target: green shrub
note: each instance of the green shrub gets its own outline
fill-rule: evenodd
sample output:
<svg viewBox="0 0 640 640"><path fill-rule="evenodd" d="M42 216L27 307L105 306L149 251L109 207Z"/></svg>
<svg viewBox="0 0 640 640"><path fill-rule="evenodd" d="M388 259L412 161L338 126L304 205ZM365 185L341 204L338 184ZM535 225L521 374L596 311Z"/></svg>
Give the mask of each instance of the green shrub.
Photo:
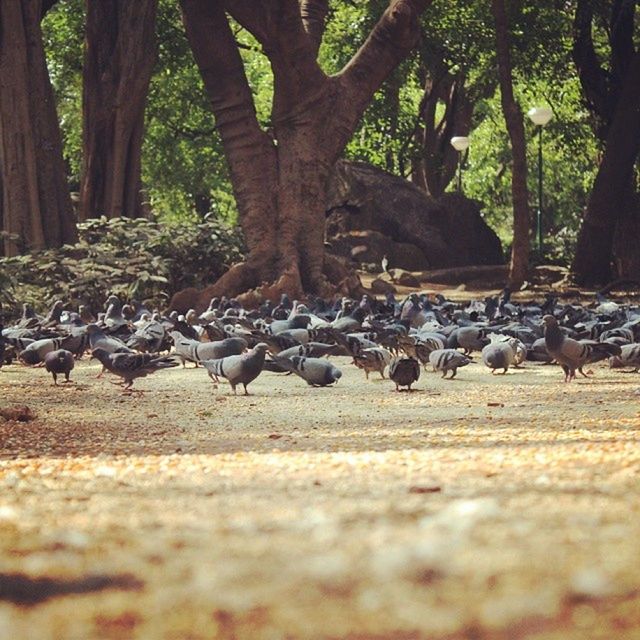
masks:
<svg viewBox="0 0 640 640"><path fill-rule="evenodd" d="M96 311L100 310L107 295L112 292L126 299L134 298L163 307L175 292L190 286L200 287L213 282L225 272L229 266L243 258L243 245L239 232L212 218L196 223L161 223L140 219L117 218L109 220L102 217L78 225L79 239L77 244L0 260L0 302L7 316L17 312L18 303L28 302L42 312L58 297L73 306L84 304Z"/></svg>

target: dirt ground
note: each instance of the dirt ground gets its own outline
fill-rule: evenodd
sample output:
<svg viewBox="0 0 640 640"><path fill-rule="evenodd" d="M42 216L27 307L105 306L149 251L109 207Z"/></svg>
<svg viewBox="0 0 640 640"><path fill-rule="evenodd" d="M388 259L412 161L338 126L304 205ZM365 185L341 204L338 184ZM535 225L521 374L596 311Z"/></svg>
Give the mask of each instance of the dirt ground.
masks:
<svg viewBox="0 0 640 640"><path fill-rule="evenodd" d="M173 369L136 382L144 397L126 397L105 379L97 380L98 364L82 361L73 372L77 385L55 388L44 370L12 366L0 369L0 407L27 404L37 417L27 422L0 419L0 638L38 640L109 638L170 639L390 638L567 640L640 638L640 377L594 365L594 378L565 385L558 367L533 365L494 377L478 363L461 370L452 383L424 372L414 393L395 393L390 381L368 380L344 358L336 359L345 374L336 388L310 389L301 379L265 373L251 385L251 397L230 397L228 385L215 390L201 368ZM50 598L26 604L11 603L13 574L52 581L34 583ZM89 576L106 576L114 582L93 592Z"/></svg>

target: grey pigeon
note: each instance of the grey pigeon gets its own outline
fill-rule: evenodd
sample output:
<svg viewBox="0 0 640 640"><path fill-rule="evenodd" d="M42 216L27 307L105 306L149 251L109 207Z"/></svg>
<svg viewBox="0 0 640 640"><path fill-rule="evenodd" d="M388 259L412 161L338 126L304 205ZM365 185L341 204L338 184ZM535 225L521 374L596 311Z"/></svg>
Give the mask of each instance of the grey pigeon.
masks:
<svg viewBox="0 0 640 640"><path fill-rule="evenodd" d="M505 342L499 342L486 345L482 350L481 355L483 363L494 372L498 369L503 369L503 374L506 374L510 366L514 364L514 360L515 356L514 351L511 345Z"/></svg>
<svg viewBox="0 0 640 640"><path fill-rule="evenodd" d="M527 351L527 359L531 361L547 363L553 362L553 357L549 355L548 351L547 351L545 338L543 337L534 341Z"/></svg>
<svg viewBox="0 0 640 640"><path fill-rule="evenodd" d="M132 353L132 350L123 342L117 338L112 336L108 336L97 324L91 324L87 326L87 333L89 337L89 345L91 350L102 349L109 353Z"/></svg>
<svg viewBox="0 0 640 640"><path fill-rule="evenodd" d="M585 364L598 361L607 357L621 355L621 349L619 345L603 342L602 343L588 340L578 341L564 335L560 329L556 317L546 314L543 318L544 327L544 336L547 350L561 366L565 374L565 382L569 382L575 378L576 370L580 370Z"/></svg>
<svg viewBox="0 0 640 640"><path fill-rule="evenodd" d="M429 355L429 362L432 366L434 371L442 371L442 378L445 378L448 372L452 371L451 379L455 378L457 372L457 368L466 366L472 362L468 357L454 349L439 349L432 351Z"/></svg>
<svg viewBox="0 0 640 640"><path fill-rule="evenodd" d="M206 360L202 361L203 365L212 379L217 382L218 377L226 378L230 383L234 396L236 393L236 385L242 384L245 391L245 395L248 395L247 385L259 376L263 369L266 353L269 346L265 343L257 343L254 348L243 354L239 355L232 355L218 359Z"/></svg>
<svg viewBox="0 0 640 640"><path fill-rule="evenodd" d="M342 351L341 347L335 343L331 345L317 342L310 342L305 344L297 345L281 351L277 354L281 357L288 358L297 355L318 358L329 355L336 355Z"/></svg>
<svg viewBox="0 0 640 640"><path fill-rule="evenodd" d="M44 364L47 371L53 375L54 385L57 385L57 375L65 375L65 382L70 382L70 373L73 369L75 363L74 354L65 349L59 349L48 353L44 356Z"/></svg>
<svg viewBox="0 0 640 640"><path fill-rule="evenodd" d="M293 356L290 358L283 358L279 356L274 356L274 361L279 364L284 368L294 373L303 379L311 386L328 386L338 381L342 377L342 372L330 362L322 358L313 358L301 356Z"/></svg>
<svg viewBox="0 0 640 640"><path fill-rule="evenodd" d="M411 357L400 357L394 359L391 363L389 369L389 376L396 386L396 391L400 391L400 387L407 387L407 391L411 391L411 385L419 380L420 374L420 363L415 359Z"/></svg>
<svg viewBox="0 0 640 640"><path fill-rule="evenodd" d="M44 362L45 356L49 353L62 347L64 339L62 338L44 338L46 339L37 340L28 345L24 350L19 353L19 359L27 365L38 365Z"/></svg>
<svg viewBox="0 0 640 640"><path fill-rule="evenodd" d="M92 351L92 356L98 359L102 364L104 368L123 379L125 391L129 391L133 383L136 378L144 377L161 369L170 368L179 365L171 356L160 356L159 354L115 353L110 353L100 347Z"/></svg>
<svg viewBox="0 0 640 640"><path fill-rule="evenodd" d="M242 354L246 349L248 345L246 339L239 337L232 337L217 341L203 343L199 341L184 337L179 331L171 331L170 335L174 342L175 352L182 362L184 367L186 361L194 362L196 366L206 360L211 360L223 358L229 356Z"/></svg>
<svg viewBox="0 0 640 640"><path fill-rule="evenodd" d="M490 342L487 336L487 329L475 326L459 327L450 335L447 347L454 348L458 346L464 348L464 354L468 355L473 351L479 351Z"/></svg>
<svg viewBox="0 0 640 640"><path fill-rule="evenodd" d="M610 357L609 362L610 368L614 368L629 367L633 369L633 372L637 373L640 368L640 344L636 343L621 346L621 351L620 355Z"/></svg>
<svg viewBox="0 0 640 640"><path fill-rule="evenodd" d="M159 322L154 320L148 319L140 325L132 336L128 339L126 345L139 351L156 353L161 350L165 339L166 332L164 326Z"/></svg>

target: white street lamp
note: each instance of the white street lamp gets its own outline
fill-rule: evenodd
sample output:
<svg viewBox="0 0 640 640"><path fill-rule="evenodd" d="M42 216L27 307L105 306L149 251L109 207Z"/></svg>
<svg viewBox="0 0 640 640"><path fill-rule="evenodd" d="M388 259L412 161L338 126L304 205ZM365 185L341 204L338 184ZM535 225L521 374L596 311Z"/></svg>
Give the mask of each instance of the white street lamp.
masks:
<svg viewBox="0 0 640 640"><path fill-rule="evenodd" d="M543 196L543 164L542 141L542 131L545 125L551 120L553 113L551 109L547 107L533 107L526 113L530 119L538 128L538 197L537 220L537 238L538 250L542 253L542 214L543 204L542 200Z"/></svg>
<svg viewBox="0 0 640 640"><path fill-rule="evenodd" d="M468 137L464 136L455 136L451 138L450 142L453 147L458 153L458 191L462 193L462 153L468 149L470 142Z"/></svg>

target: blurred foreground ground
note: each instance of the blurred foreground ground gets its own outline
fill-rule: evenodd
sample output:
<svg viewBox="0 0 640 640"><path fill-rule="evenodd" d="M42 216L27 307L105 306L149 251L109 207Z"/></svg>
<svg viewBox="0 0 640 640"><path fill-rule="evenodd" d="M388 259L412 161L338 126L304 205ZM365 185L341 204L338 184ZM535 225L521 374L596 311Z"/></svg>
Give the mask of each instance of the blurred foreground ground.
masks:
<svg viewBox="0 0 640 640"><path fill-rule="evenodd" d="M594 365L595 377L565 385L557 367L531 365L494 377L478 363L461 370L453 383L424 372L415 393L395 393L389 381L369 380L341 357L344 376L336 388L312 389L299 379L266 373L251 385L252 397L231 397L225 384L215 391L202 369L171 370L137 382L145 397L126 397L105 380L95 380L98 364L82 361L74 372L77 385L55 389L45 371L13 366L0 370L0 405L27 404L38 416L32 422L0 421L0 638L37 640L107 638L163 639L256 638L520 639L551 640L640 639L640 377ZM9 602L7 575L15 573L68 585L89 575L128 576L129 583L93 593L58 595L32 605Z"/></svg>

